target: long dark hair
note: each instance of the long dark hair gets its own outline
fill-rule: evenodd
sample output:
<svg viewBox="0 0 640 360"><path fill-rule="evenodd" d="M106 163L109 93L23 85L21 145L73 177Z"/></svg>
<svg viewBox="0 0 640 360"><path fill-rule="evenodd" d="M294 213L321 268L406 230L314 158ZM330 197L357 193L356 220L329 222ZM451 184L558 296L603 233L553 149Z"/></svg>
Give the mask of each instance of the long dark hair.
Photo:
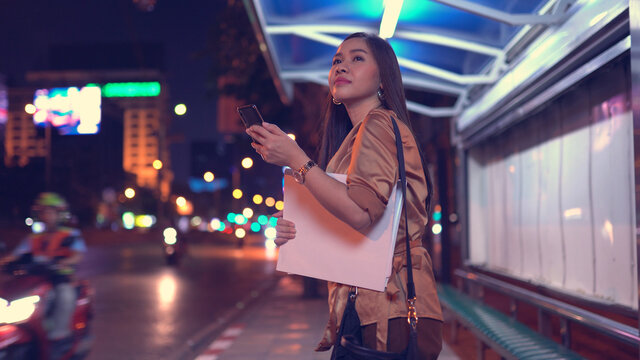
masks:
<svg viewBox="0 0 640 360"><path fill-rule="evenodd" d="M366 41L378 66L381 85L384 92L382 100L382 105L396 114L400 120L408 126L414 137L422 162L428 189L428 195L426 201L426 208L428 215L430 212L433 189L431 178L422 153L418 140L413 132L406 104L406 99L400 70L396 55L389 43L375 34L357 32L346 37L344 41L355 38L361 38ZM324 115L324 128L319 157L320 166L325 169L329 161L337 151L346 136L352 128L352 123L344 106L334 104L330 92L326 100Z"/></svg>

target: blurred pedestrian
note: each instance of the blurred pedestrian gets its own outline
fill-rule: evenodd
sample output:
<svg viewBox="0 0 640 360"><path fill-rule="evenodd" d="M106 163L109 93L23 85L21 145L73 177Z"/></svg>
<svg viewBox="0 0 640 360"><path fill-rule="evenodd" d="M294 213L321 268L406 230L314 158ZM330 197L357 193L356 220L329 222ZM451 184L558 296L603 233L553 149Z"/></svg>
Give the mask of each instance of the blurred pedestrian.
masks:
<svg viewBox="0 0 640 360"><path fill-rule="evenodd" d="M298 170L296 177L328 211L357 230L365 228L381 217L399 176L397 154L392 118L397 120L404 152L407 177L407 190L408 232L404 228L404 221L400 220L391 276L385 292L362 289L357 290L356 310L360 319L363 345L380 351L401 352L408 345L409 327L407 322L406 283L407 276L405 234L410 237L414 279L417 296L416 306L419 319L417 329L420 359L436 359L442 347L442 316L430 256L420 242L428 219L429 204L433 190L417 141L412 133L401 75L396 56L388 42L373 34L356 33L347 37L337 49L329 75L329 94L326 107L323 139L318 167L277 125L265 122L262 127L255 125L246 130L257 143L251 144L266 162ZM338 331L351 286L329 282L329 321L317 351L326 351L336 344ZM278 218L276 244L281 245L295 238L295 224L282 218L282 211L275 214ZM327 175L324 171L348 175L346 185Z"/></svg>

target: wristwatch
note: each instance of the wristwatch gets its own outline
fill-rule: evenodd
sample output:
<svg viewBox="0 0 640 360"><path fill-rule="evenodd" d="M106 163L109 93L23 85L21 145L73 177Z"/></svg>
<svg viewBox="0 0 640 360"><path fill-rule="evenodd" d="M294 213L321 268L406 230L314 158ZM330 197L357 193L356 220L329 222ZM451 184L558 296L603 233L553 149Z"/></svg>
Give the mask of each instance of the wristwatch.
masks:
<svg viewBox="0 0 640 360"><path fill-rule="evenodd" d="M296 182L300 184L304 184L305 180L305 174L313 167L318 165L312 160L309 160L308 162L303 165L300 169L296 170L293 171L293 176Z"/></svg>

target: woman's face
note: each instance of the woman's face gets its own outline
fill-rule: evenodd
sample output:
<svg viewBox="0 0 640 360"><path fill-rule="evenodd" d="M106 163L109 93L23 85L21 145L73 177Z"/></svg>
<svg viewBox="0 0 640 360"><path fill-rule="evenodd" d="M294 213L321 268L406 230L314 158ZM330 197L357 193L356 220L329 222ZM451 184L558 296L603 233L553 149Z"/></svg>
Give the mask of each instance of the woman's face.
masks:
<svg viewBox="0 0 640 360"><path fill-rule="evenodd" d="M345 41L341 44L333 58L332 67L329 76L329 85L332 96L339 101L346 104L362 101L373 97L377 98L377 91L380 86L380 78L378 66L368 45L365 39L361 38L353 38Z"/></svg>

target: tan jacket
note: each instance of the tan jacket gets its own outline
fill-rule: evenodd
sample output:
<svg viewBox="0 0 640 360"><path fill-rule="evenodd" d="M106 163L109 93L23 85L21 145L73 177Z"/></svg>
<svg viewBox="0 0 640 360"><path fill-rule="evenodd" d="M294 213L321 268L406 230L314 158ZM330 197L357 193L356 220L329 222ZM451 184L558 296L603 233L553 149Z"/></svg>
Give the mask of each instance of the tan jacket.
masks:
<svg viewBox="0 0 640 360"><path fill-rule="evenodd" d="M382 214L399 176L395 139L391 117L395 118L401 133L407 178L407 207L409 234L411 241L415 285L417 297L416 305L418 316L442 320L442 314L437 294L430 256L422 246L421 240L428 217L425 207L425 201L428 191L420 157L414 138L409 128L390 110L379 108L371 111L364 120L350 131L327 167L327 172L343 174L347 174L348 196L368 213L372 221L376 221ZM406 293L406 246L403 214L400 223L394 257L392 274L385 292L380 292L359 288L356 307L362 325L377 323L377 350L386 351L388 319L407 316ZM316 350L326 350L334 344L348 296L349 286L337 283L329 282L329 320L323 337Z"/></svg>

